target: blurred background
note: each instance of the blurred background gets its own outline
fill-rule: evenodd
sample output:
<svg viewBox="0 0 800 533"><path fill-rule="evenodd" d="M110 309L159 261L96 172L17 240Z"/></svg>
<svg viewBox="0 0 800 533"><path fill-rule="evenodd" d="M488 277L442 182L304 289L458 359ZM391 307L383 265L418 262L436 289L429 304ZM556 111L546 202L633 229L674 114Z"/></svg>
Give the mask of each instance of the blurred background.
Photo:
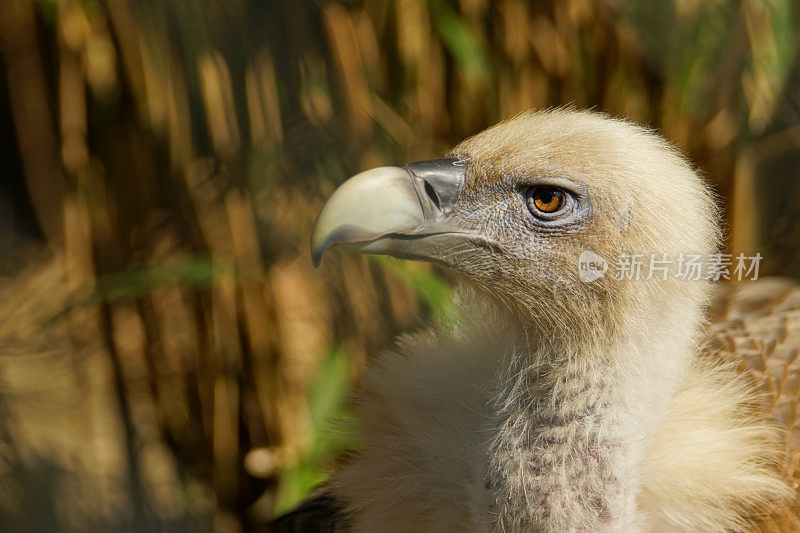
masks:
<svg viewBox="0 0 800 533"><path fill-rule="evenodd" d="M519 111L566 104L605 111L658 128L714 182L726 210L730 251L763 254L762 274L800 276L800 8L794 0L550 0L530 2L519 0L268 0L1 0L0 35L0 530L135 530L171 527L226 531L257 526L294 505L320 481L351 440L329 422L348 418L346 399L365 361L390 344L396 334L450 314L448 278L426 265L331 254L315 272L307 249L311 226L324 198L346 177L369 167L438 157L459 140Z"/></svg>

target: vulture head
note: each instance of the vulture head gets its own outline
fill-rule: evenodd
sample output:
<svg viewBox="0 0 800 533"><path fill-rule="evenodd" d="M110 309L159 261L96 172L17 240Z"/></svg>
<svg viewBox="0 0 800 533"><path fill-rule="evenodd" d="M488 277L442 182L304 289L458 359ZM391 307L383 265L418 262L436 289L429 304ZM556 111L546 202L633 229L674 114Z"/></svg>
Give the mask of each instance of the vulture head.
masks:
<svg viewBox="0 0 800 533"><path fill-rule="evenodd" d="M432 262L454 271L469 287L463 313L472 317L453 331L436 329L400 340L396 353L383 354L381 364L366 368L358 409L361 420L361 448L357 458L334 475L334 496L358 529L463 529L542 530L735 529L786 496L786 487L772 469L778 448L771 428L743 406L755 398L739 377L699 357L699 344L712 285L705 275L688 279L677 275L681 254L705 257L719 249L719 215L712 192L684 158L658 135L642 127L598 113L557 109L519 115L458 144L445 158L367 170L342 183L323 207L312 234L312 257L316 264L330 247Z"/></svg>
<svg viewBox="0 0 800 533"><path fill-rule="evenodd" d="M459 144L443 159L372 169L350 179L337 190L320 213L312 238L312 253L316 263L331 245L365 253L428 260L452 269L543 332L568 330L573 337L601 325L613 329L628 320L664 313L671 302L684 308L686 301L704 302L706 283L678 281L674 276L650 275L648 258L712 253L718 244L717 209L708 188L682 157L660 137L643 128L599 114L559 109L537 113L526 113L491 128ZM628 255L642 263L638 279L614 279L614 262ZM606 274L590 282L582 280L578 260L583 258L605 261ZM604 268L602 261L591 267Z"/></svg>

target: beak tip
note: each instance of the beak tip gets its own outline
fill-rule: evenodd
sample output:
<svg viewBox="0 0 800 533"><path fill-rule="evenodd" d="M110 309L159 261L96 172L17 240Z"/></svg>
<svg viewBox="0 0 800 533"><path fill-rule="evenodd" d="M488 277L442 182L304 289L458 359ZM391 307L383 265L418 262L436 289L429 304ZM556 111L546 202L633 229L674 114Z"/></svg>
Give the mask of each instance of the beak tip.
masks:
<svg viewBox="0 0 800 533"><path fill-rule="evenodd" d="M319 268L324 254L330 246L330 242L324 242L320 243L312 237L311 251L311 258L314 268Z"/></svg>

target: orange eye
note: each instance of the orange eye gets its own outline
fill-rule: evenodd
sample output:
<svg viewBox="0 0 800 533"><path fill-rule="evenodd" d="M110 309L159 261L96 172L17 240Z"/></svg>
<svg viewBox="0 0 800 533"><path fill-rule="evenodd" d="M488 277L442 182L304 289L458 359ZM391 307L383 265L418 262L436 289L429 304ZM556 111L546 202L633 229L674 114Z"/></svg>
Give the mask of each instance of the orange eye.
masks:
<svg viewBox="0 0 800 533"><path fill-rule="evenodd" d="M554 187L544 186L534 187L530 192L530 198L535 209L543 213L550 214L554 213L561 209L565 203L565 196L564 192Z"/></svg>

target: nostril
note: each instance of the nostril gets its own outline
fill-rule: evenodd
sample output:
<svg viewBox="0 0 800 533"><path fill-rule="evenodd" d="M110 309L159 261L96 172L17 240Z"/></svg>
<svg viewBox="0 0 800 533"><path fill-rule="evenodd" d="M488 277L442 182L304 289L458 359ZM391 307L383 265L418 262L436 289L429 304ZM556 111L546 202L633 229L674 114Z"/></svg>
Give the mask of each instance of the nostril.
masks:
<svg viewBox="0 0 800 533"><path fill-rule="evenodd" d="M440 205L440 201L438 196L432 186L426 181L424 187L425 192L434 204L437 209L441 209Z"/></svg>

